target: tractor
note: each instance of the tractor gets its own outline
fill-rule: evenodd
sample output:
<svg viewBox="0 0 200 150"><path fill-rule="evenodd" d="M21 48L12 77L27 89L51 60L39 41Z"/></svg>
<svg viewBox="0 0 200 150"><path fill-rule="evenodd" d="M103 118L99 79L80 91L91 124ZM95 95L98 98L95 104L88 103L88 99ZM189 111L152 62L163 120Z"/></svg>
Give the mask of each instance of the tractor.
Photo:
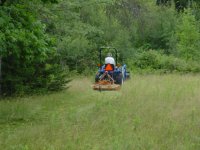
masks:
<svg viewBox="0 0 200 150"><path fill-rule="evenodd" d="M122 65L118 64L118 52L116 48L110 47L101 47L99 50L99 58L98 71L95 76L95 84L93 85L93 89L96 90L116 90L120 89L120 88L123 84L125 80L130 78L130 74L127 70L127 66L124 64ZM102 52L103 50L107 50L111 51L111 49L114 53L115 59L113 58L111 58L117 62L115 63L105 63L107 62L102 63ZM105 60L106 62L106 59Z"/></svg>

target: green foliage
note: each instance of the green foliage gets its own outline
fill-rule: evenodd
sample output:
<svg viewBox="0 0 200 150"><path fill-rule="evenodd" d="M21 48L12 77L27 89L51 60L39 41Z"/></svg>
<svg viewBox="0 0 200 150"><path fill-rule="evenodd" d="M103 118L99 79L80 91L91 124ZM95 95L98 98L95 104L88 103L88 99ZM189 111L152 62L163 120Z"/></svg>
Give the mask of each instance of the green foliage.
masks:
<svg viewBox="0 0 200 150"><path fill-rule="evenodd" d="M1 81L2 89L2 93L6 95L17 93L31 93L36 89L51 89L61 87L64 83L64 76L60 75L56 68L60 68L57 61L53 61L56 57L56 52L53 47L54 43L53 39L48 36L45 32L45 25L36 19L36 14L28 11L29 8L25 5L17 4L9 6L2 6L0 12L1 16L0 33L0 38L2 39L0 45L1 49L2 65L2 83ZM51 65L54 71L46 69L45 65ZM61 81L59 82L53 81L57 79ZM62 82L63 84L59 83Z"/></svg>
<svg viewBox="0 0 200 150"><path fill-rule="evenodd" d="M153 72L157 71L165 73L176 72L180 72L184 73L193 72L195 73L200 71L200 67L197 62L191 61L190 62L186 61L183 59L177 58L171 55L169 56L165 55L153 50L148 50L150 51L145 51L135 56L134 60L129 60L129 66L130 66L134 67L131 69L135 70L140 69Z"/></svg>
<svg viewBox="0 0 200 150"><path fill-rule="evenodd" d="M165 7L163 8L155 7L151 9L155 9L155 11L149 10L147 10L151 12L144 12L138 22L138 30L136 40L136 46L139 47L144 47L155 49L164 49L166 54L170 54L169 50L171 47L169 40L170 40L173 33L175 29L176 19L174 16L176 15L176 11L174 9Z"/></svg>
<svg viewBox="0 0 200 150"><path fill-rule="evenodd" d="M184 43L179 35L182 34L182 29L180 20L184 20L184 13L177 13L173 5L165 7L156 6L154 1L132 1L128 0L116 2L111 0L100 2L95 1L97 0L92 0L85 2L77 0L75 1L69 0L71 1L61 1L51 9L50 7L47 11L51 17L47 17L41 16L42 20L46 18L50 19L46 24L48 33L57 39L57 44L56 46L62 58L62 63L68 65L70 71L76 70L79 73L85 73L88 67L95 69L98 58L97 49L102 46L115 46L120 52L121 60L132 59L138 53L136 49L153 49L157 51L162 51L162 54L172 55L178 58L186 59L181 51L181 44L184 48ZM195 62L199 56L191 54L197 58L190 60ZM198 28L192 28L194 32L198 33ZM188 43L189 47L193 43ZM187 45L184 49L188 49Z"/></svg>
<svg viewBox="0 0 200 150"><path fill-rule="evenodd" d="M128 56L131 52L130 50L132 46L130 33L112 11L116 11L108 9L116 4L111 1L112 0L100 3L93 0L86 2L81 2L77 4L78 1L63 1L56 5L54 10L57 11L57 17L51 19L50 24L54 26L53 30L47 30L51 32L50 33L55 35L58 40L57 46L60 53L62 57L62 61L68 65L70 70L75 70L80 73L85 72L84 70L88 68L95 68L98 58L98 48L102 46L112 46L116 47L120 50L121 56Z"/></svg>
<svg viewBox="0 0 200 150"><path fill-rule="evenodd" d="M200 4L199 0L157 0L157 5L166 5L164 6L173 5L171 4L175 3L175 6L178 11L182 11L186 8L193 6L194 4L198 4L199 5Z"/></svg>
<svg viewBox="0 0 200 150"><path fill-rule="evenodd" d="M192 60L199 61L200 55L199 51L200 47L200 43L199 41L200 37L199 26L198 28L198 23L195 19L195 17L190 10L187 10L186 12L182 14L180 22L177 25L176 33L177 41L177 52L179 56L187 60Z"/></svg>
<svg viewBox="0 0 200 150"><path fill-rule="evenodd" d="M129 63L134 66L129 66L143 69L164 70L171 72L175 71L186 72L199 72L198 64L200 63L200 42L199 44L200 36L199 16L200 12L198 1L174 1L162 0L158 1L152 0L147 1L143 0L122 0L118 1L114 0L90 0L86 1L80 0L32 0L28 1L16 0L5 0L0 2L0 45L2 61L2 84L5 93L15 93L19 91L23 92L41 89L45 91L59 89L65 84L65 75L69 73L88 74L94 71L98 62L98 48L102 46L109 46L116 47L119 51L121 64L129 60L135 60ZM152 49L155 51L146 51Z"/></svg>

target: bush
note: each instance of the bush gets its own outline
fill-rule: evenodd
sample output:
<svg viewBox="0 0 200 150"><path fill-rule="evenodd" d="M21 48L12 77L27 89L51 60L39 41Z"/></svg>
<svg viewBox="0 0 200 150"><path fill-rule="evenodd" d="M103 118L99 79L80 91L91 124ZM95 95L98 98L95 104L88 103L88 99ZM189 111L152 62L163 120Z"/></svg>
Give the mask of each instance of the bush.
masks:
<svg viewBox="0 0 200 150"><path fill-rule="evenodd" d="M5 6L2 6L0 12L1 16L0 31L0 55L2 59L2 80L0 84L2 88L1 93L5 95L21 94L28 93L33 93L33 91L37 91L57 90L63 87L65 83L65 73L61 67L59 59L55 47L55 40L48 35L45 30L45 25L38 21L34 13L35 12L31 13L28 11L28 7L19 4L14 6L14 4L9 7Z"/></svg>
<svg viewBox="0 0 200 150"><path fill-rule="evenodd" d="M137 54L134 58L134 59L128 61L128 65L133 67L130 68L133 70L139 71L137 70L144 70L147 72L153 72L157 70L161 72L167 73L168 72L181 72L185 73L189 72L193 72L195 73L200 72L200 66L198 62L190 61L192 62L188 61L178 58L177 58L171 55L170 56L162 54L154 50L150 50L148 51L144 51L141 53Z"/></svg>

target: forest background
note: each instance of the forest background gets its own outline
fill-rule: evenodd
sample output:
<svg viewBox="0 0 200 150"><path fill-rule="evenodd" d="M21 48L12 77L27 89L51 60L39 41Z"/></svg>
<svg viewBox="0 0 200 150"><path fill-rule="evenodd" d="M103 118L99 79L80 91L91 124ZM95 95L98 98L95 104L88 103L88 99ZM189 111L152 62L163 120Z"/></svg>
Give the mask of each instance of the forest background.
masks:
<svg viewBox="0 0 200 150"><path fill-rule="evenodd" d="M118 48L121 63L126 63L131 71L135 73L170 73L174 72L183 73L200 73L200 2L197 0L116 0L32 0L27 1L23 0L0 0L0 75L0 91L3 96L16 94L20 95L37 92L44 92L62 89L70 79L69 74L83 74L87 75L92 72L96 71L98 61L98 48L102 46L112 46Z"/></svg>

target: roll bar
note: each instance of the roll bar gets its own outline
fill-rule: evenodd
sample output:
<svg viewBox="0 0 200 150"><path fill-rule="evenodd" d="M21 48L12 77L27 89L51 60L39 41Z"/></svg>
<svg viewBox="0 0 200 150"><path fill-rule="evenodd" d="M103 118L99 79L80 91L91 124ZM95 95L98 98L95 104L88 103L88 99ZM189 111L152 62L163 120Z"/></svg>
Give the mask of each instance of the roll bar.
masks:
<svg viewBox="0 0 200 150"><path fill-rule="evenodd" d="M116 63L117 65L118 58L117 54L118 56L118 52L116 48L112 47L101 47L99 50L99 55L100 67L102 64L101 65L102 55L102 50L107 49L114 49L115 51L115 55Z"/></svg>

